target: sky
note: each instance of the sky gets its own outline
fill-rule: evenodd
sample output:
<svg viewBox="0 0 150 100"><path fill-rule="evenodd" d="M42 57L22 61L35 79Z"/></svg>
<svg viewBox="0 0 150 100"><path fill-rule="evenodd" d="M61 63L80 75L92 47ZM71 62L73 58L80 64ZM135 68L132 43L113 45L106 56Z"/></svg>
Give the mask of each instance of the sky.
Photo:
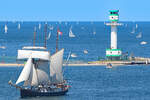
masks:
<svg viewBox="0 0 150 100"><path fill-rule="evenodd" d="M150 0L0 0L0 21L108 21L109 15L109 10L119 10L119 15L120 21L150 21Z"/></svg>

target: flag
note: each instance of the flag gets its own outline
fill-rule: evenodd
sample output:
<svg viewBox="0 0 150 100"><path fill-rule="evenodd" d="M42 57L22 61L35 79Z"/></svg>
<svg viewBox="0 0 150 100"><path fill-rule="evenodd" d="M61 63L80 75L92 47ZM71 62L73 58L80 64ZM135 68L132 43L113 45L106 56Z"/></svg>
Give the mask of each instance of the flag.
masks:
<svg viewBox="0 0 150 100"><path fill-rule="evenodd" d="M62 32L58 29L57 31L59 35L62 35Z"/></svg>

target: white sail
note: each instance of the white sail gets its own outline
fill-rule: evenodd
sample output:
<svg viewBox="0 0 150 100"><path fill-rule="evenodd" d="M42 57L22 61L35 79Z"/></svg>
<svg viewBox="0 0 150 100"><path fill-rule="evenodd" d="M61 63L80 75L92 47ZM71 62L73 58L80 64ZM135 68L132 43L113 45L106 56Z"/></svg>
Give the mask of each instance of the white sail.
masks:
<svg viewBox="0 0 150 100"><path fill-rule="evenodd" d="M48 37L45 39L49 40L51 35L51 32L49 32Z"/></svg>
<svg viewBox="0 0 150 100"><path fill-rule="evenodd" d="M50 72L51 82L54 83L59 83L63 82L62 66L63 62L63 57L64 49L63 49L59 51L58 52L51 56L50 61Z"/></svg>
<svg viewBox="0 0 150 100"><path fill-rule="evenodd" d="M72 28L70 28L69 35L69 37L75 37L75 36L72 31Z"/></svg>
<svg viewBox="0 0 150 100"><path fill-rule="evenodd" d="M136 30L138 28L138 24L136 24Z"/></svg>
<svg viewBox="0 0 150 100"><path fill-rule="evenodd" d="M5 29L5 33L7 33L8 29L7 25L5 23L4 31Z"/></svg>
<svg viewBox="0 0 150 100"><path fill-rule="evenodd" d="M16 80L16 84L21 83L19 82L27 81L29 78L32 68L33 64L32 63L32 58L30 57L24 67L17 81Z"/></svg>
<svg viewBox="0 0 150 100"><path fill-rule="evenodd" d="M137 38L141 38L142 36L142 32L141 32L135 37Z"/></svg>
<svg viewBox="0 0 150 100"><path fill-rule="evenodd" d="M18 23L18 29L22 28L21 27L20 23Z"/></svg>
<svg viewBox="0 0 150 100"><path fill-rule="evenodd" d="M21 59L26 59L30 57L31 55L32 57L33 58L38 58L44 60L49 60L50 56L50 53L47 51L42 51L28 50L18 50L18 57L16 58Z"/></svg>
<svg viewBox="0 0 150 100"><path fill-rule="evenodd" d="M37 66L37 73L38 83L41 84L47 84L49 81L50 80L49 75L49 63L50 62L41 60L36 63L37 64L36 68Z"/></svg>
<svg viewBox="0 0 150 100"><path fill-rule="evenodd" d="M35 67L34 63L33 65L30 77L30 82L31 86L37 86L38 84L37 72L35 68Z"/></svg>
<svg viewBox="0 0 150 100"><path fill-rule="evenodd" d="M39 23L39 31L41 28L41 23Z"/></svg>

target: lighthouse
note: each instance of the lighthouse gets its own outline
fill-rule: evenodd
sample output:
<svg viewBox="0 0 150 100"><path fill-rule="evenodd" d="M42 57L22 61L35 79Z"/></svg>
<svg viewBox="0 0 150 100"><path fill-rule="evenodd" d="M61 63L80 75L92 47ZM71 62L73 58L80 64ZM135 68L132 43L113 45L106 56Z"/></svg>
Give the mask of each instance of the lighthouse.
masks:
<svg viewBox="0 0 150 100"><path fill-rule="evenodd" d="M109 60L121 60L121 57L122 53L121 49L118 49L117 44L117 26L121 26L123 24L119 23L118 24L119 17L119 13L118 15L119 10L110 10L109 13L110 11L109 19L111 22L110 23L106 23L107 26L111 26L111 35L110 42L111 40L110 44L111 42L110 47L111 48L106 49L106 58Z"/></svg>

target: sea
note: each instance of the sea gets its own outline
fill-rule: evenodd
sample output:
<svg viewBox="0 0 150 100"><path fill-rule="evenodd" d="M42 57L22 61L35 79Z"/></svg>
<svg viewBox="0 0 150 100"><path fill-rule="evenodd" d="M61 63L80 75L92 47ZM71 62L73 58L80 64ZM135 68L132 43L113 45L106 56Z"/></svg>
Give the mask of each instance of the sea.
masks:
<svg viewBox="0 0 150 100"><path fill-rule="evenodd" d="M59 35L58 46L59 50L64 47L64 61L69 58L69 62L74 63L83 63L91 61L102 60L106 58L105 55L106 49L110 47L110 34L111 30L110 26L105 25L109 22L95 22L91 21L87 22L25 22L21 21L21 22L14 21L12 22L0 22L0 63L22 63L17 60L17 50L22 48L24 46L33 46L34 36L34 32L36 32L35 37L35 46L44 46L45 36L47 40L47 44L46 44L48 51L50 51L51 55L55 53L56 47L56 36L58 28L62 33L62 35ZM11 66L0 67L0 100L150 100L150 65L133 65L131 66L114 66L113 68L109 69L104 66L64 66L64 77L68 82L71 87L66 95L62 96L46 97L40 97L26 98L24 99L20 98L20 94L19 90L7 84L10 79L15 83L23 67L9 67ZM145 57L150 57L150 22L137 22L120 22L123 26L117 26L117 38L118 36L117 42L118 48L121 49L123 54L128 54L128 56ZM70 28L75 36L74 38L69 37L69 34ZM4 29L5 25L7 25L7 33ZM45 32L45 24L47 24L47 29ZM76 56L69 56L73 54ZM46 36L44 35L46 31Z"/></svg>

